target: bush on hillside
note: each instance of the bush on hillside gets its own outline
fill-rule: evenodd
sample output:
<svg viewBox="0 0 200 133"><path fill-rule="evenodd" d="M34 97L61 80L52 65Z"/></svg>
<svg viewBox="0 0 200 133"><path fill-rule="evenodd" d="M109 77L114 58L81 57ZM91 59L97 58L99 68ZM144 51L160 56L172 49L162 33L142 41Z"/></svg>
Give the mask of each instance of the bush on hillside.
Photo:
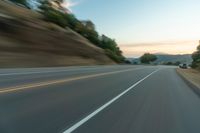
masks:
<svg viewBox="0 0 200 133"><path fill-rule="evenodd" d="M26 6L27 4L27 0L10 0L13 2L21 4Z"/></svg>
<svg viewBox="0 0 200 133"><path fill-rule="evenodd" d="M45 17L45 20L52 22L62 27L66 27L68 24L67 20L65 19L64 14L46 5L42 5L40 8L42 13Z"/></svg>
<svg viewBox="0 0 200 133"><path fill-rule="evenodd" d="M95 28L95 25L90 21L81 21L76 18L73 14L64 13L51 7L48 1L42 1L40 9L41 9L41 13L45 16L45 20L52 22L62 27L69 27L73 30L80 34L84 37L88 39L90 42L99 47L106 50L106 54L112 59L117 62L123 62L124 60L124 56L123 58L122 52L115 41L115 40L112 39L104 35L100 36L99 35Z"/></svg>
<svg viewBox="0 0 200 133"><path fill-rule="evenodd" d="M200 46L198 47L199 49L196 49L199 51L194 52L192 55L193 62L192 63L192 68L195 68L200 67L200 50Z"/></svg>
<svg viewBox="0 0 200 133"><path fill-rule="evenodd" d="M192 63L191 67L194 68L200 68L200 44L197 48L197 52L196 50L192 55L193 62Z"/></svg>
<svg viewBox="0 0 200 133"><path fill-rule="evenodd" d="M112 51L108 49L104 50L106 51L106 55L116 62L119 63L121 63L125 61L125 58L123 56L119 56L117 55Z"/></svg>
<svg viewBox="0 0 200 133"><path fill-rule="evenodd" d="M182 63L178 61L176 62L167 62L161 63L164 65L172 65L177 66L181 64Z"/></svg>

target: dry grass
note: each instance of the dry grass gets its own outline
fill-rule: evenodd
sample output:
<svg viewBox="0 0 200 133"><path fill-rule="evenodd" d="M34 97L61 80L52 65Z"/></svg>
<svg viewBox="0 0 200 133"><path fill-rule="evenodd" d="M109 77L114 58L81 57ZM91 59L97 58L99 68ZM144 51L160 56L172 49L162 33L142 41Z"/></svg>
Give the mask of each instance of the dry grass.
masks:
<svg viewBox="0 0 200 133"><path fill-rule="evenodd" d="M178 73L180 74L186 79L199 88L200 88L200 71L193 69L177 69Z"/></svg>
<svg viewBox="0 0 200 133"><path fill-rule="evenodd" d="M111 59L107 57L104 50L97 47L92 44L87 40L81 36L70 29L64 29L54 24L43 21L40 14L30 11L30 10L0 1L0 13L2 13L13 17L16 19L8 19L0 17L0 24L4 25L4 28L0 29L0 67L21 67L56 66L79 65L106 64L112 64L114 63Z"/></svg>

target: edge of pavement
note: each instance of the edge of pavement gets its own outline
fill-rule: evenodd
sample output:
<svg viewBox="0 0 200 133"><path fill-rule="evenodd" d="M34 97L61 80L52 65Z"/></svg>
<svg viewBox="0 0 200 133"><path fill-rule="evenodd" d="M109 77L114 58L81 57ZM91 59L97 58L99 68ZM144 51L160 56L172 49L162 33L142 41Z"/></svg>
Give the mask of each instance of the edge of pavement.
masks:
<svg viewBox="0 0 200 133"><path fill-rule="evenodd" d="M184 74L183 70L179 69L178 67L176 70L176 72L190 88L200 97L200 82L199 84L194 81L188 76L185 74Z"/></svg>

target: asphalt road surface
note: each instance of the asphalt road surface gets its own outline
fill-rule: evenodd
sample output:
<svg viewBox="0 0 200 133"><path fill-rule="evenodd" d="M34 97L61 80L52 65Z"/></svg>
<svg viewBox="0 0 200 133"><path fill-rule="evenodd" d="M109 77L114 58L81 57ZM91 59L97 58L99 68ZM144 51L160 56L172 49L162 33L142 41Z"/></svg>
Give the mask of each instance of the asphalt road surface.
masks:
<svg viewBox="0 0 200 133"><path fill-rule="evenodd" d="M39 68L23 69L0 69L0 133L89 133L200 133L200 99L198 95L194 93L190 87L177 75L175 67L153 66L90 66L86 67Z"/></svg>

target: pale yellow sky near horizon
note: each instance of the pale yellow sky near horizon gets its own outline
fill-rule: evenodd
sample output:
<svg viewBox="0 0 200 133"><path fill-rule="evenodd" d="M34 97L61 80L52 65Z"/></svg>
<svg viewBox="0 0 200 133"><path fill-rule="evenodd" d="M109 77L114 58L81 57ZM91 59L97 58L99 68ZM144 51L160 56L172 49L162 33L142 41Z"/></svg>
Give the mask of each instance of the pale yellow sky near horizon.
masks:
<svg viewBox="0 0 200 133"><path fill-rule="evenodd" d="M123 55L126 57L138 57L145 53L149 52L150 53L157 53L174 54L191 54L195 51L197 46L199 45L199 41L195 40L197 41L174 41L151 43L141 43L133 44L119 45L122 51L123 51Z"/></svg>
<svg viewBox="0 0 200 133"><path fill-rule="evenodd" d="M146 52L155 53L180 54L190 54L194 52L198 44L198 40L200 39L200 0L123 0L119 1L113 0L64 0L68 2L66 6L69 7L71 6L73 13L81 20L85 20L89 19L96 25L96 29L100 35L103 34L107 36L116 40L120 47L126 57L136 57L140 56ZM79 2L78 6L73 6L78 4ZM102 11L102 6L104 7Z"/></svg>

